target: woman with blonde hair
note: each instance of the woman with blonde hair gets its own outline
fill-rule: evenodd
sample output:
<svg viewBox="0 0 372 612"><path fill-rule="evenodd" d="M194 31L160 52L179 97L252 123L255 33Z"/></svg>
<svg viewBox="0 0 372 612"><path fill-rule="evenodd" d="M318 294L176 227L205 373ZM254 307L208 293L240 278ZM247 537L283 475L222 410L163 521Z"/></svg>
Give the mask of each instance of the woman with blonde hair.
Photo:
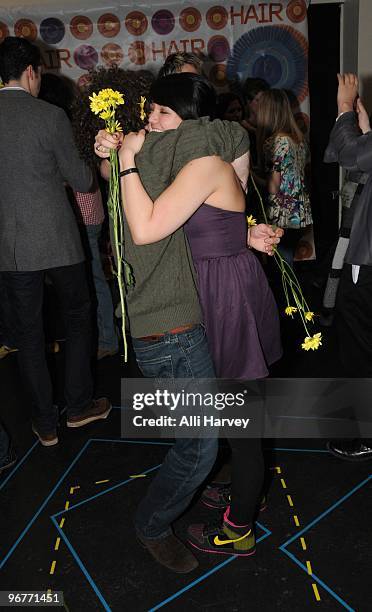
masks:
<svg viewBox="0 0 372 612"><path fill-rule="evenodd" d="M294 117L288 97L284 90L276 89L271 89L261 93L257 117L257 138L259 162L260 168L266 178L267 193L266 204L266 211L268 223L275 225L286 230L278 250L292 266L295 247L307 227L312 224L312 218L309 194L306 186L305 175L305 169L309 159L309 149L303 133L299 128Z"/></svg>

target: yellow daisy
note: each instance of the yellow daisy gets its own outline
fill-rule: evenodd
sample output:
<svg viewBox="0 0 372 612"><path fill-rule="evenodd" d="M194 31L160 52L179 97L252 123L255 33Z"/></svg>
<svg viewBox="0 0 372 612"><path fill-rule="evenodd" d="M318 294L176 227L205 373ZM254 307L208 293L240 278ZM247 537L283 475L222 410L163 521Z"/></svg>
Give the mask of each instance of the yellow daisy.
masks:
<svg viewBox="0 0 372 612"><path fill-rule="evenodd" d="M311 311L308 311L304 312L305 319L308 321L313 321L315 314L315 313Z"/></svg>
<svg viewBox="0 0 372 612"><path fill-rule="evenodd" d="M302 344L302 348L307 351L311 349L311 350L315 350L319 348L322 344L321 339L322 341L321 333L317 333L312 336L307 336Z"/></svg>
<svg viewBox="0 0 372 612"><path fill-rule="evenodd" d="M257 222L255 218L253 218L253 215L249 215L248 217L247 215L247 222L249 227L251 227L257 225Z"/></svg>
<svg viewBox="0 0 372 612"><path fill-rule="evenodd" d="M288 316L293 316L293 313L296 313L298 309L296 307L290 306L288 305L285 309L285 314Z"/></svg>
<svg viewBox="0 0 372 612"><path fill-rule="evenodd" d="M141 95L141 99L139 103L138 104L140 107L140 118L141 120L145 120L146 118L145 105L146 101L146 97L142 96Z"/></svg>

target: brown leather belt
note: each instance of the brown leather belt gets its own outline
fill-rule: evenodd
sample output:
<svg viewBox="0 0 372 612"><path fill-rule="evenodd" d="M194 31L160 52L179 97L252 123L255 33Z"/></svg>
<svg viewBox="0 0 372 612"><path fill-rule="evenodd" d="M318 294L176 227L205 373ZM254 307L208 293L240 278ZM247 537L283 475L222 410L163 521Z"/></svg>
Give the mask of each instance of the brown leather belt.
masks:
<svg viewBox="0 0 372 612"><path fill-rule="evenodd" d="M167 334L177 334L191 329L196 326L193 324L189 324L191 325L186 325L175 328L167 331L167 332L159 334L156 334L138 338L139 340L150 341L156 341L163 337Z"/></svg>

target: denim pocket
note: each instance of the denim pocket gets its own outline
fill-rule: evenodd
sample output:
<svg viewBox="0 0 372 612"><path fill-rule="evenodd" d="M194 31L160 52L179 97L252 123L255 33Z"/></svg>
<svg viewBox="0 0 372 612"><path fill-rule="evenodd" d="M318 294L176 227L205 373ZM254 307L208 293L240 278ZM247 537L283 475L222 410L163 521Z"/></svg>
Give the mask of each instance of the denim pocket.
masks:
<svg viewBox="0 0 372 612"><path fill-rule="evenodd" d="M206 334L204 325L200 324L191 330L178 335L179 343L183 346L186 351L192 350L198 347L200 343L205 342Z"/></svg>
<svg viewBox="0 0 372 612"><path fill-rule="evenodd" d="M170 355L151 359L146 359L138 358L138 353L136 358L138 366L143 375L147 378L174 378L172 358Z"/></svg>

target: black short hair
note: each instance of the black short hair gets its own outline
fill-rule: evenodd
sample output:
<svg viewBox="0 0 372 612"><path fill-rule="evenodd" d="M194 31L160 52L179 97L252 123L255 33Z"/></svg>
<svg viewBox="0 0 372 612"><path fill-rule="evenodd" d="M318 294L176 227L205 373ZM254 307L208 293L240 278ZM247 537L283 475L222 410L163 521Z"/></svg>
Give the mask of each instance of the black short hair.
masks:
<svg viewBox="0 0 372 612"><path fill-rule="evenodd" d="M198 74L201 74L202 61L196 54L188 52L176 52L178 53L173 53L167 56L163 65L159 72L158 77L163 77L172 74L181 72L183 66L186 64L192 65L196 69Z"/></svg>
<svg viewBox="0 0 372 612"><path fill-rule="evenodd" d="M51 73L44 73L41 78L41 84L38 98L63 109L71 121L71 108L78 92L77 87L73 81L63 75Z"/></svg>
<svg viewBox="0 0 372 612"><path fill-rule="evenodd" d="M198 75L191 73L177 73L162 77L155 80L151 87L149 96L150 101L170 108L178 114L183 120L190 119L196 119L204 116L208 116L213 119L216 112L216 94L214 89L210 83L204 78Z"/></svg>
<svg viewBox="0 0 372 612"><path fill-rule="evenodd" d="M0 47L0 76L4 84L12 80L18 80L29 65L31 65L35 72L41 64L41 54L39 48L23 38L13 37L6 37Z"/></svg>

